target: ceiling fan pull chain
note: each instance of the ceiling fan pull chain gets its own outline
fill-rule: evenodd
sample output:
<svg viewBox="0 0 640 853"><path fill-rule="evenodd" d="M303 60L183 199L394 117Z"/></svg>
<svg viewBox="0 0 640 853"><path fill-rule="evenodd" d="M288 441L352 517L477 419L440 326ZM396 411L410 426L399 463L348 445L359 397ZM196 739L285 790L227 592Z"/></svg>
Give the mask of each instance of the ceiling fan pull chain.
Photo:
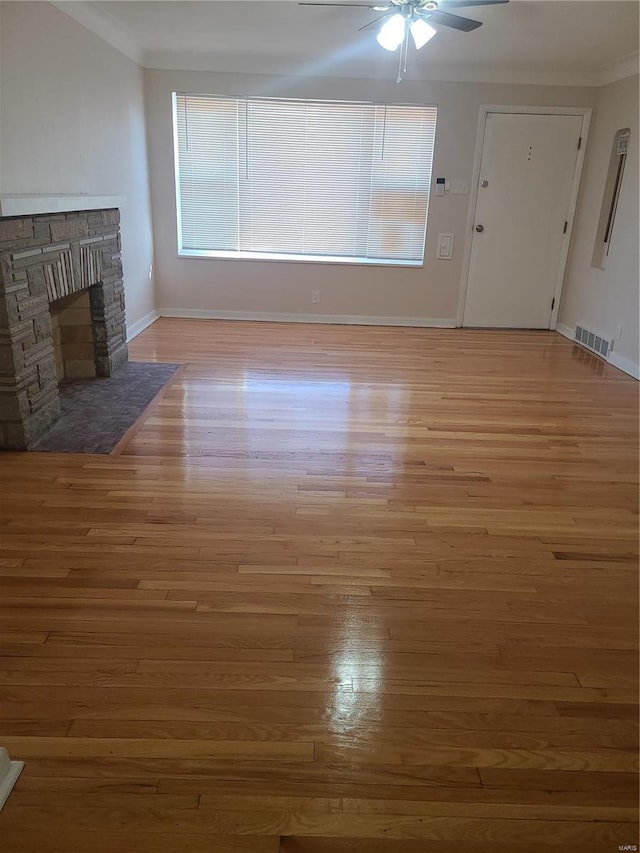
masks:
<svg viewBox="0 0 640 853"><path fill-rule="evenodd" d="M401 83L406 75L407 69L408 41L409 35L409 31L407 27L405 27L405 35L403 41L400 46L399 55L399 62L397 84Z"/></svg>
<svg viewBox="0 0 640 853"><path fill-rule="evenodd" d="M405 26L404 54L403 75L403 80L406 76L407 72L407 64L409 44L409 28Z"/></svg>

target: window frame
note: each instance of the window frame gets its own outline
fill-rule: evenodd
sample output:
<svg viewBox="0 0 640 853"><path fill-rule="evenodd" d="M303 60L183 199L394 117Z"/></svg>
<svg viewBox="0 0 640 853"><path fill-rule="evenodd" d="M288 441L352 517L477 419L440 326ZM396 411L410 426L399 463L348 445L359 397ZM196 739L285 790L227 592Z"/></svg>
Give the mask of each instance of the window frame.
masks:
<svg viewBox="0 0 640 853"><path fill-rule="evenodd" d="M421 240L422 255L420 259L379 258L356 256L330 255L317 255L296 253L241 251L183 248L181 206L179 141L178 134L178 99L181 95L239 100L252 100L251 96L207 94L194 92L172 91L172 124L174 167L174 186L176 206L177 257L182 258L206 260L276 262L283 263L345 265L349 266L386 267L421 269L425 267L429 215L432 195L433 173L437 135L438 104L414 103L399 103L383 104L371 101L348 101L321 99L311 99L291 98L295 101L308 101L312 103L360 104L375 107L407 107L433 109L435 113L430 179L425 208L425 217ZM286 98L259 98L259 100L290 100Z"/></svg>

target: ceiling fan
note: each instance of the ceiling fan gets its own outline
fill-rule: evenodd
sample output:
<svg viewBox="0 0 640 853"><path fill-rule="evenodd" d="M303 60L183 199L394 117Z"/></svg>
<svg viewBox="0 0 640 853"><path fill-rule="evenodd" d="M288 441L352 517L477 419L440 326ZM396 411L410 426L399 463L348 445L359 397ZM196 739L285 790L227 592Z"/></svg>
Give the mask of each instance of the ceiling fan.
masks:
<svg viewBox="0 0 640 853"><path fill-rule="evenodd" d="M358 29L364 30L380 21L384 21L377 36L378 43L387 50L394 51L401 47L398 83L402 80L402 74L406 72L406 61L410 32L416 49L423 47L437 32L433 24L447 27L464 32L470 32L482 26L482 22L453 14L448 10L469 7L507 4L510 0L440 0L389 0L385 3L322 2L322 0L306 0L297 4L303 6L358 7L384 13Z"/></svg>

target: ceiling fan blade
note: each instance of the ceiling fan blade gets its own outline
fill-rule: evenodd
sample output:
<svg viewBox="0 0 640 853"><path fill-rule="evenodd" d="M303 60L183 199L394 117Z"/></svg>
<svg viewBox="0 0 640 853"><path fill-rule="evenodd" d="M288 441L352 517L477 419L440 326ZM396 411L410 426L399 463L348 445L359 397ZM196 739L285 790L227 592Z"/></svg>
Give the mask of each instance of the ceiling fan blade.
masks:
<svg viewBox="0 0 640 853"><path fill-rule="evenodd" d="M507 4L510 0L442 0L440 5L448 9L482 6L497 5Z"/></svg>
<svg viewBox="0 0 640 853"><path fill-rule="evenodd" d="M379 16L358 29L359 32L365 30L385 18L389 17L389 12Z"/></svg>
<svg viewBox="0 0 640 853"><path fill-rule="evenodd" d="M354 7L365 8L371 10L375 10L376 7L370 3L351 3L329 2L298 2L298 5L303 6L316 6L339 7Z"/></svg>
<svg viewBox="0 0 640 853"><path fill-rule="evenodd" d="M439 10L435 10L424 16L429 22L452 28L460 31L467 32L474 30L482 26L482 22L477 21L450 14Z"/></svg>

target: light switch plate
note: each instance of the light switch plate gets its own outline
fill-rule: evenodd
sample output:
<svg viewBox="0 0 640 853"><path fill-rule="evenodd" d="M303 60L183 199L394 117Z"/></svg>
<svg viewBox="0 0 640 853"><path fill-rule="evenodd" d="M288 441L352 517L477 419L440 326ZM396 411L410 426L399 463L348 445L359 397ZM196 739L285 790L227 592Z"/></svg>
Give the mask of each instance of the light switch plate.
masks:
<svg viewBox="0 0 640 853"><path fill-rule="evenodd" d="M438 241L437 258L450 260L452 258L453 240L454 235L451 233L440 233L438 236Z"/></svg>

